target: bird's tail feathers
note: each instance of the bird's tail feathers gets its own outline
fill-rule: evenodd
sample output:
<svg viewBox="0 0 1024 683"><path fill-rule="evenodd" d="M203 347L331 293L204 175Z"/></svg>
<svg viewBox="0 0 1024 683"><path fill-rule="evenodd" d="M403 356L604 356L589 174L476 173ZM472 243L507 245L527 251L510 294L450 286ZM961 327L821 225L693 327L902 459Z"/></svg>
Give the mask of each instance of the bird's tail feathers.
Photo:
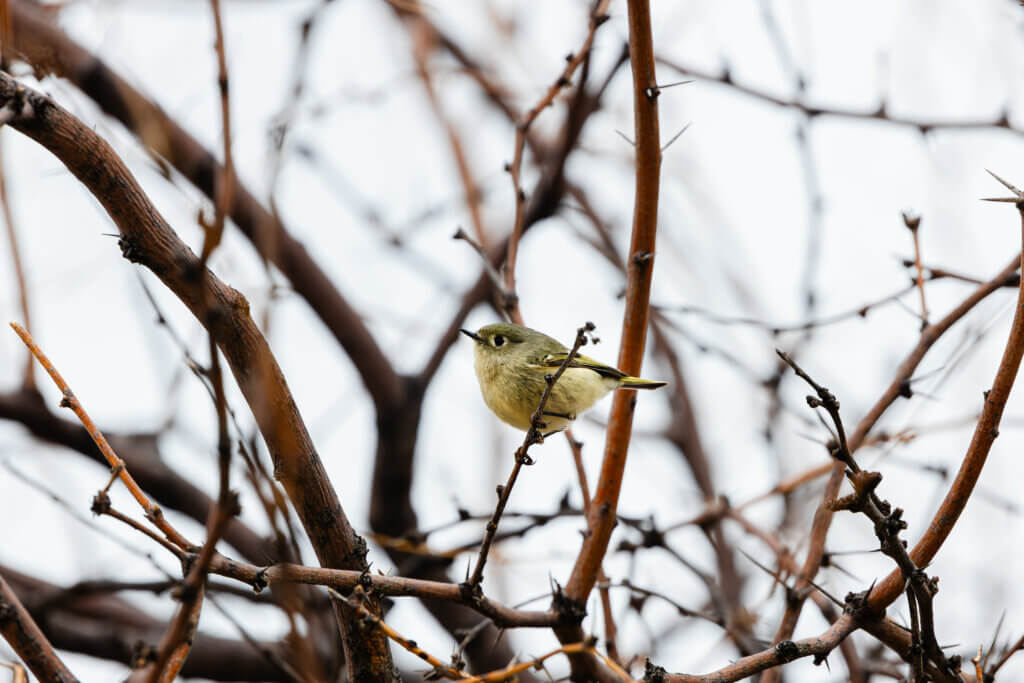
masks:
<svg viewBox="0 0 1024 683"><path fill-rule="evenodd" d="M667 385L669 382L661 381L653 381L631 376L627 376L621 379L620 388L639 389L656 389Z"/></svg>

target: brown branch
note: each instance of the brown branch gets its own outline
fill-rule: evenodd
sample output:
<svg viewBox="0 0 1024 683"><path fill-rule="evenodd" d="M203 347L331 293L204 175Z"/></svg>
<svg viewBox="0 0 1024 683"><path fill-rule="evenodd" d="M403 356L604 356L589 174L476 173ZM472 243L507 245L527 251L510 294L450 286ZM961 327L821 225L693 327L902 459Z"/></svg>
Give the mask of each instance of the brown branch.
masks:
<svg viewBox="0 0 1024 683"><path fill-rule="evenodd" d="M136 670L126 679L126 683L172 683L176 678L188 656L197 629L204 596L204 588L200 585L198 589L184 599L175 617L159 642L152 662L146 666Z"/></svg>
<svg viewBox="0 0 1024 683"><path fill-rule="evenodd" d="M714 505L715 493L709 461L701 438L680 359L670 342L665 329L667 321L663 313L656 307L652 307L651 324L654 352L666 362L672 374L669 400L672 416L669 427L665 431L665 438L678 449L688 465L709 507ZM701 528L716 555L721 585L720 596L724 601L722 612L729 615L743 615L745 611L741 603L743 578L736 570L732 549L718 526L720 516L707 516ZM616 268L625 274L626 267L605 224L580 188L570 188L571 193L593 225L598 238L592 241L592 246ZM727 630L743 654L749 654L757 650L757 644L743 618L734 619ZM606 580L599 578L599 586Z"/></svg>
<svg viewBox="0 0 1024 683"><path fill-rule="evenodd" d="M454 583L375 574L349 570L328 569L283 563L261 568L232 560L216 555L210 561L210 573L246 582L258 590L266 586L294 583L329 586L339 591L348 591L360 585L380 595L395 597L415 597L425 600L443 601L463 605L492 620L502 628L518 627L549 628L562 622L561 616L553 611L533 611L510 608L481 595L468 596L462 586Z"/></svg>
<svg viewBox="0 0 1024 683"><path fill-rule="evenodd" d="M37 625L2 575L0 575L0 633L11 647L39 680L61 683L72 683L78 680L66 667L57 655L49 641Z"/></svg>
<svg viewBox="0 0 1024 683"><path fill-rule="evenodd" d="M813 656L816 662L823 661L830 652L838 647L856 627L855 621L850 615L844 614L821 635L794 641L784 641L771 648L743 658L714 672L703 675L677 674L662 673L660 680L666 683L727 683L744 679L755 675L760 672L804 657Z"/></svg>
<svg viewBox="0 0 1024 683"><path fill-rule="evenodd" d="M627 280L626 302L618 367L628 374L640 376L647 330L656 235L661 156L658 127L657 94L649 4L646 0L630 0L628 5L630 57L633 76L636 152L636 181L634 215ZM621 488L636 399L635 390L616 391L611 410L603 462L588 521L589 530L566 587L567 597L583 604L594 586L615 524L618 499Z"/></svg>
<svg viewBox="0 0 1024 683"><path fill-rule="evenodd" d="M12 127L40 143L60 159L102 204L121 232L120 246L125 257L148 267L173 291L217 342L228 361L237 382L250 407L275 464L275 475L283 484L300 517L320 561L325 565L365 570L365 545L348 522L270 348L250 316L245 298L209 271L199 269L199 261L160 215L116 153L94 131L44 96L23 86L6 74L0 74L0 103ZM393 675L386 637L361 632L352 614L337 613L351 675L377 675L382 682Z"/></svg>
<svg viewBox="0 0 1024 683"><path fill-rule="evenodd" d="M639 377L645 348L656 234L661 156L658 122L657 97L659 93L654 70L653 40L648 0L628 0L629 52L633 81L636 152L636 174L633 225L629 254L622 339L617 366L627 373ZM616 510L624 473L637 392L630 390L621 390L614 395L598 486L592 500L587 532L564 592L563 602L579 607L584 605L597 580L616 520ZM614 674L592 657L570 657L574 676L614 681ZM578 626L556 628L555 634L563 644L581 640L582 629Z"/></svg>

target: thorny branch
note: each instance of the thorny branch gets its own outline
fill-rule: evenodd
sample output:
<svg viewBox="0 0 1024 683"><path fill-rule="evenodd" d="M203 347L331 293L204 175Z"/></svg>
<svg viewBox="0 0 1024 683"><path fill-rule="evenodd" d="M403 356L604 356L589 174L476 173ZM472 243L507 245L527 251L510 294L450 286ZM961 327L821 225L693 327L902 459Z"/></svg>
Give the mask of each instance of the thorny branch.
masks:
<svg viewBox="0 0 1024 683"><path fill-rule="evenodd" d="M657 227L661 156L657 102L659 93L654 70L653 41L649 3L644 0L631 0L628 4L630 55L633 81L636 151L636 179L632 238L630 245L622 342L617 366L629 375L640 376L646 339ZM635 390L615 393L611 410L603 462L588 521L589 530L566 587L566 595L573 600L583 604L594 586L611 534L625 467L636 397Z"/></svg>
<svg viewBox="0 0 1024 683"><path fill-rule="evenodd" d="M839 401L831 391L816 382L787 355L780 351L779 355L796 373L814 389L816 396L807 396L807 403L812 409L823 408L828 414L836 431L835 441L830 444L830 453L853 486L854 493L831 502L832 509L863 513L871 520L883 554L892 558L897 565L906 591L913 596L910 606L913 614L912 621L917 626L911 630L912 644L908 655L914 671L914 658L923 656L919 663L923 668L925 660L946 676L958 677L959 658L946 658L935 638L931 607L933 598L937 590L937 578L929 578L922 568L915 564L898 534L908 526L902 518L903 511L878 497L876 490L882 479L880 473L861 470L850 451L840 413ZM866 593L865 606L869 605L875 593L873 585ZM919 649L914 649L915 642Z"/></svg>

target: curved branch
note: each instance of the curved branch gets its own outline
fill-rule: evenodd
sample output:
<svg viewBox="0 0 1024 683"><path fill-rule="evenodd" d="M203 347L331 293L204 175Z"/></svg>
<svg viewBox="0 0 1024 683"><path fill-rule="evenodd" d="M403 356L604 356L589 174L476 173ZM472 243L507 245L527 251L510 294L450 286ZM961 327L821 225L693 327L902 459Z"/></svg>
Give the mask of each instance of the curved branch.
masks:
<svg viewBox="0 0 1024 683"><path fill-rule="evenodd" d="M803 639L798 641L784 641L776 646L753 655L745 657L717 671L703 675L675 674L663 674L660 679L666 683L727 683L744 679L771 668L805 657L814 656L816 661L822 661L833 650L838 647L856 627L855 621L850 615L844 614L821 635Z"/></svg>
<svg viewBox="0 0 1024 683"><path fill-rule="evenodd" d="M295 507L322 565L360 570L367 569L365 544L348 522L270 348L250 316L246 299L202 266L194 253L186 246L157 211L121 159L94 131L43 95L25 87L6 74L0 72L0 115L10 126L41 144L62 161L102 204L122 234L119 244L125 257L150 269L188 308L209 333L227 359L239 387L251 409L274 462L276 477L281 481ZM355 614L336 608L351 676L363 674L385 682L393 676L387 639L359 628Z"/></svg>

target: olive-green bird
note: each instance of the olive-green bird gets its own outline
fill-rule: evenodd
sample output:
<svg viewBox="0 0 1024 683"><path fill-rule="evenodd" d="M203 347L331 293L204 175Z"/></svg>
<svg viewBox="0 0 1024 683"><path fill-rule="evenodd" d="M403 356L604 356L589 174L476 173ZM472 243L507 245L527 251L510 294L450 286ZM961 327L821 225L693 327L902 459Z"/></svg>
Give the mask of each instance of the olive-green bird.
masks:
<svg viewBox="0 0 1024 683"><path fill-rule="evenodd" d="M460 329L475 342L475 370L485 403L504 422L525 432L530 429L532 417L546 388L545 376L556 372L568 355L568 349L558 341L538 331L511 323L497 323L482 327L476 332ZM630 376L613 367L581 355L576 355L556 382L545 406L542 432L547 435L566 429L576 417L592 407L596 402L610 391L621 388L638 389L656 389L668 383Z"/></svg>

